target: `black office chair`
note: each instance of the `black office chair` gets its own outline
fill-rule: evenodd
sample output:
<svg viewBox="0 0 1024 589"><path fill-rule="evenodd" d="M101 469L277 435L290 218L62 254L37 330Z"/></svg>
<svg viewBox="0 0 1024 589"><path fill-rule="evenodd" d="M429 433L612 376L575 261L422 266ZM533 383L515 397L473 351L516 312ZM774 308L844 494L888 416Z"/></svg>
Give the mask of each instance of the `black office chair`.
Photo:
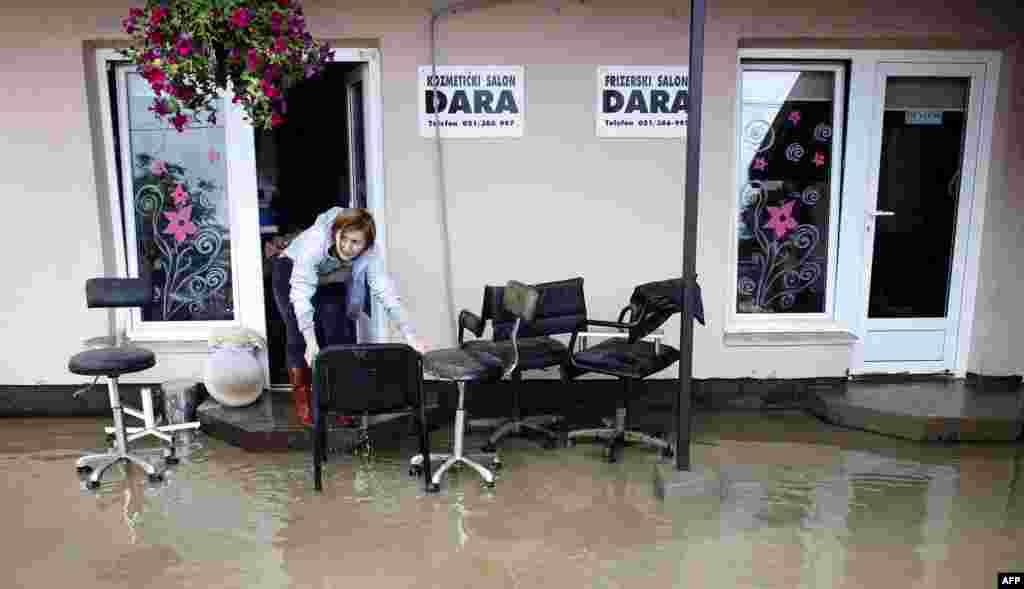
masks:
<svg viewBox="0 0 1024 589"><path fill-rule="evenodd" d="M321 350L315 360L311 403L314 423L313 439L314 481L316 491L322 491L322 464L326 459L328 413L361 416L359 445L368 446L371 414L388 413L388 419L415 414L418 427L421 455L429 456L429 444L423 390L423 367L421 355L407 344L369 344L332 345ZM426 476L425 485L428 492L436 490Z"/></svg>
<svg viewBox="0 0 1024 589"><path fill-rule="evenodd" d="M124 344L119 330L113 345L86 350L75 355L69 360L68 368L73 374L96 377L106 376L110 403L114 419L113 438L114 446L106 453L82 456L76 463L79 473L91 473L86 485L93 489L99 487L101 477L110 466L121 461L136 464L144 470L151 481L160 481L164 470L159 470L144 458L128 451L124 418L125 409L122 405L117 381L121 375L143 371L154 366L156 362L153 352L142 347ZM141 307L151 303L152 289L149 281L142 279L104 278L92 278L86 282L86 300L88 308L120 308ZM166 459L168 464L175 462L172 442L171 453Z"/></svg>
<svg viewBox="0 0 1024 589"><path fill-rule="evenodd" d="M493 431L482 450L496 453L496 444L503 436L520 433L523 428L545 435L545 447L555 447L560 435L549 427L565 419L560 415L539 415L525 416L522 412L520 391L523 371L559 366L566 362L569 349L566 344L550 336L561 335L568 336L581 327L586 318L586 307L582 277L535 284L540 296L537 312L533 320L520 325L518 341L520 358L515 370L511 372L513 411L512 416L493 419L475 419L470 421L471 427L494 427ZM516 317L504 310L504 286L486 286L480 317L464 309L460 314L459 344L463 344L464 331L468 330L478 337L482 336L486 322L492 321L492 340L473 340L465 344L466 349L485 352L500 356L509 356L510 336Z"/></svg>
<svg viewBox="0 0 1024 589"><path fill-rule="evenodd" d="M458 389L458 405L456 409L451 453L435 454L422 453L411 460L411 473L430 472L430 461L443 460L441 466L432 473L431 483L435 488L439 486L441 477L453 466L460 463L468 465L480 475L487 486L493 487L495 479L493 472L474 459L478 457L498 463L496 453L488 452L475 453L473 458L464 452L463 445L465 426L465 392L467 383L495 381L514 372L522 359L518 336L521 325L533 321L537 313L540 294L537 289L516 281L509 281L505 288L502 301L504 309L516 318L509 332L510 345L499 350L477 349L464 343L457 348L429 351L423 356L425 370L441 378L455 382Z"/></svg>
<svg viewBox="0 0 1024 589"><path fill-rule="evenodd" d="M585 325L615 329L611 337L606 333L599 334L607 338L598 344L572 353L567 364L562 370L563 380L568 381L588 371L615 376L623 380L623 395L619 397L614 423L605 427L577 430L567 433L570 445L577 438L598 437L606 442L606 456L609 462L617 462L626 442L637 442L660 449L665 457L671 457L674 452L670 442L641 432L626 429L627 412L626 405L633 396L635 383L670 366L679 359L679 350L658 340L644 341L648 336L672 316L682 310L683 279L674 279L643 284L635 288L628 306L624 307L615 322L586 319ZM699 284L695 282L685 289L693 319L704 325L703 307ZM573 333L569 346L574 351L579 336L588 334L582 330Z"/></svg>

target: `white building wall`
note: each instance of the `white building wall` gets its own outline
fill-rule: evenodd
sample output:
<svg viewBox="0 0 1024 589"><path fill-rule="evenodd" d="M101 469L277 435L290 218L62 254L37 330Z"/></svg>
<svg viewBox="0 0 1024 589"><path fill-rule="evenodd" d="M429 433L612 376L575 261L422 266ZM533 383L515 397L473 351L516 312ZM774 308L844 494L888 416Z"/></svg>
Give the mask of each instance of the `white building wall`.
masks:
<svg viewBox="0 0 1024 589"><path fill-rule="evenodd" d="M665 2L619 3L604 1L501 5L453 17L439 27L439 63L524 65L526 69L526 133L522 139L444 142L455 308L479 309L482 285L512 278L532 282L583 275L591 314L613 319L636 283L679 275L685 142L665 140L597 140L592 109L595 68L599 65L687 64L688 5ZM84 309L84 282L104 271L105 211L94 162L95 121L89 119L85 41L120 40L119 23L132 1L41 0L0 6L0 73L4 81L0 106L6 140L0 144L8 253L0 304L4 348L0 384L79 383L65 365L84 339L107 331L107 312ZM755 5L738 0L732 4L712 3L708 14L700 233L697 267L704 290L708 327L695 329L695 377L805 377L842 375L849 364L846 346L727 347L723 342L724 294L734 277L726 246L734 195L736 48L752 39L816 37L830 43L925 46L959 33L964 46L1006 47L1013 38L1005 15L978 15L973 7L958 11L894 9L880 0L868 6ZM429 4L366 2L361 5L306 1L307 20L316 36L378 43L383 71L385 185L388 261L420 333L437 346L454 343L454 325L445 296L440 202L433 140L418 137L416 67L429 63ZM993 152L972 368L995 373L1020 373L1024 329L1015 307L1024 294L1024 284L1016 276L1015 252L1022 251L1024 157L1018 138L1024 126L1019 45L1005 63ZM198 374L203 354L161 346L158 368L138 377L147 381ZM678 342L678 317L667 323L667 341Z"/></svg>

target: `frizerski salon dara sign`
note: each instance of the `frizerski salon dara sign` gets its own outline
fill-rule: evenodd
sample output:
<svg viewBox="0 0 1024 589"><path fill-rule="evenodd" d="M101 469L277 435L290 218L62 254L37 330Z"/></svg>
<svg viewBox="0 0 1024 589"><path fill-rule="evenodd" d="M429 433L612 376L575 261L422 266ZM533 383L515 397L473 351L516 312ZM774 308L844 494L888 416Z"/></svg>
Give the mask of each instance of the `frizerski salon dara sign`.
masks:
<svg viewBox="0 0 1024 589"><path fill-rule="evenodd" d="M421 137L433 138L437 132L443 138L523 137L526 106L524 66L420 66L419 71L419 128ZM685 134L689 100L688 89L688 68L677 66L599 66L596 70L595 120L597 137L682 138Z"/></svg>

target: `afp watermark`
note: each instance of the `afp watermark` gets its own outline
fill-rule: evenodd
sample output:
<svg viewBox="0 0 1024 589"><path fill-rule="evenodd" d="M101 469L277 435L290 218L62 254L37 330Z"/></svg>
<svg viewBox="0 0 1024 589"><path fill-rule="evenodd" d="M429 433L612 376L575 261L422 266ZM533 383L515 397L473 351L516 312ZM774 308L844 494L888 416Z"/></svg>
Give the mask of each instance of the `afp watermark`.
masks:
<svg viewBox="0 0 1024 589"><path fill-rule="evenodd" d="M1024 589L1024 572L999 572L997 580L997 588L1001 589L1014 588Z"/></svg>

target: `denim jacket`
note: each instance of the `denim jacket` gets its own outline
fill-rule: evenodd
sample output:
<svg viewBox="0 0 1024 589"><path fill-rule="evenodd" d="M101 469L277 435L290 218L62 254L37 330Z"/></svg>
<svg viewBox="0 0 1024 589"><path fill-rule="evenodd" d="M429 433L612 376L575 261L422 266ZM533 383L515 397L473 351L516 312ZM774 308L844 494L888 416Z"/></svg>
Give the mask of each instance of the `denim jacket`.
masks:
<svg viewBox="0 0 1024 589"><path fill-rule="evenodd" d="M314 224L293 239L283 253L294 261L290 284L290 297L300 331L304 331L314 325L312 299L318 287L318 276L328 274L342 267L342 262L328 253L333 244L332 227L338 214L347 210L341 207L333 207L318 216ZM383 268L381 259L372 246L353 260L349 283L347 307L349 317L355 318L366 302L365 297L367 290L379 301L389 316L397 325L406 340L415 334L393 282Z"/></svg>

